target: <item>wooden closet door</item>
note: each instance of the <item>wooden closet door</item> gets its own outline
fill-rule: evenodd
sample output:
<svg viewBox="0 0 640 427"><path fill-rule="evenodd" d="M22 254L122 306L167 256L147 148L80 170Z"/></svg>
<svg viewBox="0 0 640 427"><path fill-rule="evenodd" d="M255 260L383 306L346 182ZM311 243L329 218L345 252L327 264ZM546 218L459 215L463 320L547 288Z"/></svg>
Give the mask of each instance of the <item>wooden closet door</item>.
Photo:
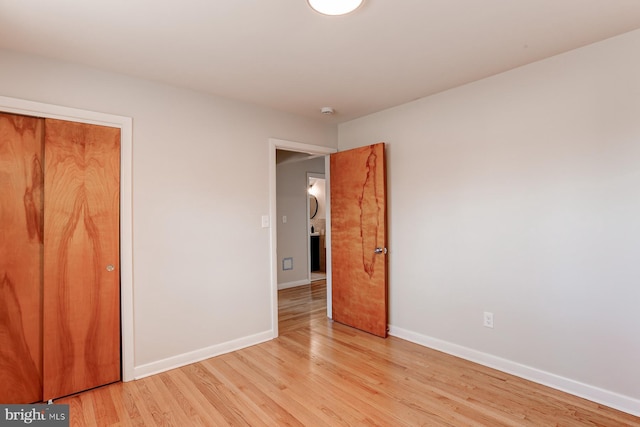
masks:
<svg viewBox="0 0 640 427"><path fill-rule="evenodd" d="M120 357L119 201L120 131L115 128L46 119L45 126L44 300L44 400L56 398L120 380Z"/></svg>
<svg viewBox="0 0 640 427"><path fill-rule="evenodd" d="M43 119L0 113L0 379L0 403L34 403L42 399L42 251L42 165Z"/></svg>

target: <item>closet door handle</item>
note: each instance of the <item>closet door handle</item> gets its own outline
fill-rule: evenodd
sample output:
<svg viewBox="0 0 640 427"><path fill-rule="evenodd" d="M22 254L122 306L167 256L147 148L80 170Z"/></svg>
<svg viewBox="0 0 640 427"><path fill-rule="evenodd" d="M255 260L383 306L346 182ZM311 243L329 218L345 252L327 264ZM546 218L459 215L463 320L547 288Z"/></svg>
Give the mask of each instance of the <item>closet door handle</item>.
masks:
<svg viewBox="0 0 640 427"><path fill-rule="evenodd" d="M115 270L115 269L114 265L110 264L106 266L106 270L109 272L111 272Z"/></svg>
<svg viewBox="0 0 640 427"><path fill-rule="evenodd" d="M374 250L375 255L376 254L387 254L387 248L383 248L379 247Z"/></svg>

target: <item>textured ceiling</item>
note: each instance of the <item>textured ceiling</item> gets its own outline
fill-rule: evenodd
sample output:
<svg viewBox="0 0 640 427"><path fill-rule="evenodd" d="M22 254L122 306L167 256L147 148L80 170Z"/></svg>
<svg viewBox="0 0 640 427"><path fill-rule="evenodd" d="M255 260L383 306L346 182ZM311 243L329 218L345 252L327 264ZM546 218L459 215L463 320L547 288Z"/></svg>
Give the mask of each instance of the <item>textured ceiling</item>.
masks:
<svg viewBox="0 0 640 427"><path fill-rule="evenodd" d="M640 28L640 0L368 0L355 14L339 17L329 17L313 12L304 0L0 0L0 48L49 57L154 80L265 106L332 123L345 121L400 104L594 42ZM319 111L322 106L332 106L336 112L334 116L322 116Z"/></svg>

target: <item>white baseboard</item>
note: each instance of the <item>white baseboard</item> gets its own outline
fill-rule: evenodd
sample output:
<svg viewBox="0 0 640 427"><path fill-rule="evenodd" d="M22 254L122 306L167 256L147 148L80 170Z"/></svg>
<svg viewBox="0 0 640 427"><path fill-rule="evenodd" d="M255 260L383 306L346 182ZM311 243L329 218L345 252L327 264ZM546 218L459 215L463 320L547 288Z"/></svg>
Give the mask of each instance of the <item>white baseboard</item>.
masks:
<svg viewBox="0 0 640 427"><path fill-rule="evenodd" d="M152 375L201 361L216 356L234 351L268 341L274 338L273 331L269 330L261 333L204 348L146 364L134 367L134 379L140 379Z"/></svg>
<svg viewBox="0 0 640 427"><path fill-rule="evenodd" d="M303 279L305 280L301 280L283 283L279 283L278 286L278 290L281 290L295 287L305 285L309 285L310 283L311 282L307 279Z"/></svg>
<svg viewBox="0 0 640 427"><path fill-rule="evenodd" d="M543 385L569 393L586 399L640 417L640 400L596 387L508 360L472 349L435 338L424 335L389 325L389 331L390 335L427 347L520 377Z"/></svg>

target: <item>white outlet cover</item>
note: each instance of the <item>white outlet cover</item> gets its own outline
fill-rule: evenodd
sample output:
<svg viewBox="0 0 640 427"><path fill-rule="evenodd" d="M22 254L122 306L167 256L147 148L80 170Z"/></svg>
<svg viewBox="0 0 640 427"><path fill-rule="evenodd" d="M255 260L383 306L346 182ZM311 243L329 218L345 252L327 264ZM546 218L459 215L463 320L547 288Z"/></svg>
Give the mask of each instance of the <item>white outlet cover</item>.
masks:
<svg viewBox="0 0 640 427"><path fill-rule="evenodd" d="M494 324L493 313L489 312L484 312L483 315L483 326L490 328L494 328Z"/></svg>

